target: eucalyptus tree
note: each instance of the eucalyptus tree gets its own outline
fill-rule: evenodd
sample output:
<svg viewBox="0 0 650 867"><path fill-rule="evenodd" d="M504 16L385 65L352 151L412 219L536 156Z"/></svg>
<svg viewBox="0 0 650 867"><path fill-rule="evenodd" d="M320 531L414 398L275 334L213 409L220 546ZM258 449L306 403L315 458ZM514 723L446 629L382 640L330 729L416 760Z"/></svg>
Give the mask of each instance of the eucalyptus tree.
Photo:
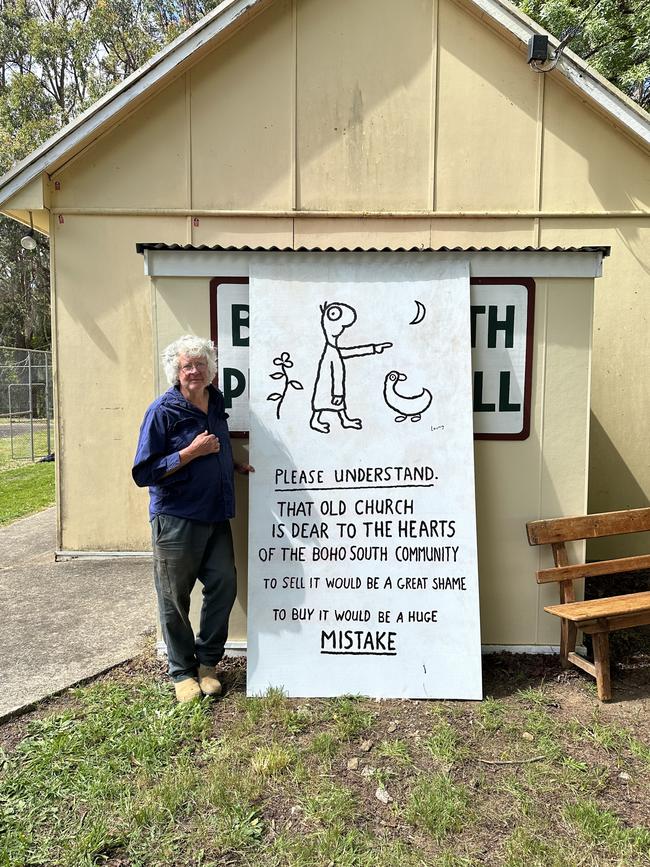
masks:
<svg viewBox="0 0 650 867"><path fill-rule="evenodd" d="M216 4L216 0L0 0L0 173L5 172L88 106L144 63L165 44L187 28ZM25 229L0 216L0 344L42 348L50 343L48 251L47 239L39 237L37 249L27 254L19 244Z"/></svg>

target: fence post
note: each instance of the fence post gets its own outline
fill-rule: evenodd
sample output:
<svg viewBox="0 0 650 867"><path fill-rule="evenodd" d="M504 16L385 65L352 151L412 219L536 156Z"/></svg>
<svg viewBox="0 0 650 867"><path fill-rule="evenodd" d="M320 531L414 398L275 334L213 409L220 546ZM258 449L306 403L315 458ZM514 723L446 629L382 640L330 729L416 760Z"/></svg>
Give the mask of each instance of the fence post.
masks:
<svg viewBox="0 0 650 867"><path fill-rule="evenodd" d="M45 404L46 428L47 454L50 455L52 451L51 446L50 421L50 393L49 395L50 381L48 363L48 357L46 353L45 358Z"/></svg>
<svg viewBox="0 0 650 867"><path fill-rule="evenodd" d="M14 448L13 423L12 393L12 384L9 384L7 389L8 399L9 421L10 444L11 450L11 457L13 461L15 459Z"/></svg>
<svg viewBox="0 0 650 867"><path fill-rule="evenodd" d="M32 462L34 462L35 457L34 448L34 430L33 407L32 384L32 372L31 351L27 349L28 371L28 382L29 404L30 423L31 455Z"/></svg>

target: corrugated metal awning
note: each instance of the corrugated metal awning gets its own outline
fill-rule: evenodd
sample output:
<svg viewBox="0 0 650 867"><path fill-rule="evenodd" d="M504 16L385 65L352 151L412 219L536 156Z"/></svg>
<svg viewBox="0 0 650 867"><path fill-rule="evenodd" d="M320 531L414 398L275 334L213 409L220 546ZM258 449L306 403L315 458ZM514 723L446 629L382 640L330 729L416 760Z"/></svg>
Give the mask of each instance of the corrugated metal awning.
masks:
<svg viewBox="0 0 650 867"><path fill-rule="evenodd" d="M282 247L274 245L262 246L235 246L150 243L136 243L136 251L141 254L146 250L169 251L251 252L404 252L475 253L599 253L605 258L611 254L611 247L603 245L572 247L542 247L528 246L524 247L504 246L491 247L459 246L452 247L394 246L375 247L319 246Z"/></svg>
<svg viewBox="0 0 650 867"><path fill-rule="evenodd" d="M575 247L452 247L424 248L419 246L405 247L306 247L254 246L188 245L157 243L138 243L135 248L144 258L144 273L152 278L173 277L194 277L211 278L221 276L244 278L249 277L251 264L257 259L272 256L323 256L332 255L352 257L402 255L422 256L437 255L464 259L469 263L470 276L478 278L503 278L507 277L532 278L591 278L602 276L602 259L610 254L610 247L594 245Z"/></svg>

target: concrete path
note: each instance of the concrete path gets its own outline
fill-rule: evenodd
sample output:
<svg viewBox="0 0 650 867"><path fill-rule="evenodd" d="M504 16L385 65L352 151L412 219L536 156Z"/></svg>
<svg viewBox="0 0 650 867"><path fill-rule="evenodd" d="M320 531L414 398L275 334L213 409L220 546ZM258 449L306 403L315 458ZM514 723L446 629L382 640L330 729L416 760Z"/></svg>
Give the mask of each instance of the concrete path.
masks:
<svg viewBox="0 0 650 867"><path fill-rule="evenodd" d="M51 694L98 673L131 657L139 651L147 634L153 634L157 619L151 562L145 558L78 559L54 563L55 537L55 510L51 508L0 528L0 610L2 614L0 633L0 719Z"/></svg>

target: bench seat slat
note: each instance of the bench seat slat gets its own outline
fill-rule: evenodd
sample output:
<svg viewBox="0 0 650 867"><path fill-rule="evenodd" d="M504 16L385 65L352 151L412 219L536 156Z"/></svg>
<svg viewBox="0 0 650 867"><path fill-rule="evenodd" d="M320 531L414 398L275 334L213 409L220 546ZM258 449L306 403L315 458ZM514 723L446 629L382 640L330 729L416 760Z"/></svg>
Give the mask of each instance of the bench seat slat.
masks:
<svg viewBox="0 0 650 867"><path fill-rule="evenodd" d="M544 569L537 572L537 583L541 584L546 583L557 582L612 574L625 573L646 569L650 569L650 554L629 557L596 562Z"/></svg>
<svg viewBox="0 0 650 867"><path fill-rule="evenodd" d="M577 623L602 619L632 615L648 612L650 621L650 591L578 602L547 606L543 609L550 613Z"/></svg>
<svg viewBox="0 0 650 867"><path fill-rule="evenodd" d="M650 508L641 508L579 516L527 522L528 537L530 545L549 544L560 542L580 540L620 534L650 531Z"/></svg>
<svg viewBox="0 0 650 867"><path fill-rule="evenodd" d="M605 631L609 632L623 629L627 629L642 626L650 626L650 612L643 611L636 614L629 614L622 616L609 616L604 619L592 621L580 624L580 628L587 634L593 634Z"/></svg>

